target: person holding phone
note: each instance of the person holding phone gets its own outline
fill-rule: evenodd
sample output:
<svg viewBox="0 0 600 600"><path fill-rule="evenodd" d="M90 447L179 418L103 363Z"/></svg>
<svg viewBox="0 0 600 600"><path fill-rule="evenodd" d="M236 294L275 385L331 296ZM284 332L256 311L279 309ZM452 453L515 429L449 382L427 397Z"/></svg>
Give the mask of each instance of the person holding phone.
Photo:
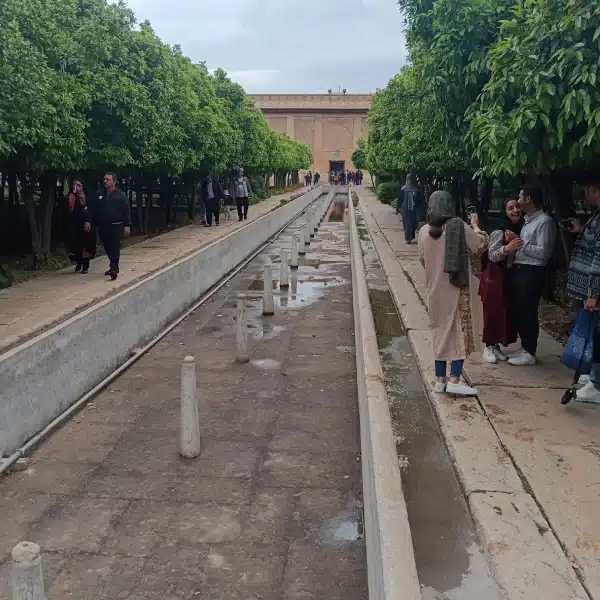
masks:
<svg viewBox="0 0 600 600"><path fill-rule="evenodd" d="M596 174L590 176L584 180L584 188L586 201L592 208L592 215L585 224L574 218L568 220L570 231L577 235L568 271L567 293L574 301L575 307L597 312L600 291L600 176ZM595 357L589 377L582 388L577 391L576 399L580 401L600 404L600 348L598 347L600 340L596 335L596 344Z"/></svg>
<svg viewBox="0 0 600 600"><path fill-rule="evenodd" d="M455 207L451 194L445 191L436 191L430 196L426 218L426 223L420 230L418 236L418 253L425 272L428 311L433 341L436 381L433 391L465 396L477 395L477 389L471 387L461 378L464 361L471 353L482 349L482 309L474 276L471 270L471 255L478 255L486 249L489 236L479 228L477 213L472 214L470 226L455 215ZM450 369L448 378L448 361Z"/></svg>
<svg viewBox="0 0 600 600"><path fill-rule="evenodd" d="M483 340L485 347L483 358L487 363L493 364L509 359L499 346L507 346L517 341L517 333L512 316L518 310L518 306L514 306L509 300L507 289L510 285L510 279L516 252L523 247L523 242L519 236L523 223L523 217L522 212L516 199L507 199L504 205L504 211L501 227L491 233L488 250L482 260L483 267L480 279L479 294L482 300L484 317Z"/></svg>

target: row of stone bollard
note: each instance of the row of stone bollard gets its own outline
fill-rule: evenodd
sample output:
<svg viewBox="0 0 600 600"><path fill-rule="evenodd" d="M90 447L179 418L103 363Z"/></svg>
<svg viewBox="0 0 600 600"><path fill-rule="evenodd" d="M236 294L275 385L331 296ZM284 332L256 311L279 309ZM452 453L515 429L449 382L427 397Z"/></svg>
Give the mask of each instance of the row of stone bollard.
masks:
<svg viewBox="0 0 600 600"><path fill-rule="evenodd" d="M198 457L201 452L201 437L199 411L197 396L195 357L187 356L182 363L181 376L180 455L189 460ZM12 567L11 572L13 600L45 600L41 554L38 544L24 541L18 544L12 549ZM305 220L302 226L300 239L295 233L292 237L291 256L288 264L288 253L282 248L281 253L280 289L289 287L289 269L299 269L299 256L305 255L307 247L326 216L330 201L329 197L305 213ZM244 294L237 297L236 361L240 363L249 362L249 350L247 304L247 298ZM271 265L267 264L264 269L263 315L269 316L274 314L273 283Z"/></svg>

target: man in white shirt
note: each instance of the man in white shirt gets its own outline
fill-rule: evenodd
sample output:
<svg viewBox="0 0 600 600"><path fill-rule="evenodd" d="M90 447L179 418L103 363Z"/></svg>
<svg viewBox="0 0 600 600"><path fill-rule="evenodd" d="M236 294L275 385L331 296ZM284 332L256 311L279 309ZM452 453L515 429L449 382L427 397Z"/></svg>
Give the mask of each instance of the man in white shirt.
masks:
<svg viewBox="0 0 600 600"><path fill-rule="evenodd" d="M546 266L552 255L556 241L557 232L555 224L551 217L542 210L542 196L540 188L530 185L524 185L519 194L519 204L525 216L520 236L523 244L516 254L509 285L509 309L512 310L516 328L521 340L522 348L509 359L509 363L516 366L531 365L536 364L536 355L539 332L539 320L538 315L539 305L545 281Z"/></svg>

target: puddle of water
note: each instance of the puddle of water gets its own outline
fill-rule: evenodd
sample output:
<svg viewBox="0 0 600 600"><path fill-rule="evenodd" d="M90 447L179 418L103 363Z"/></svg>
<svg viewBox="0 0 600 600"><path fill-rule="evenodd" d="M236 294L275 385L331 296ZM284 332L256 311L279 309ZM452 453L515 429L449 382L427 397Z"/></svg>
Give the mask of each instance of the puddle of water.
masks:
<svg viewBox="0 0 600 600"><path fill-rule="evenodd" d="M368 232L364 230L360 243L370 272L367 280L382 363L399 464L402 471L402 481L412 535L416 562L424 600L500 600L498 589L490 574L461 488L428 397L424 390L420 373Z"/></svg>
<svg viewBox="0 0 600 600"><path fill-rule="evenodd" d="M362 518L362 503L353 497L349 501L346 508L336 516L323 522L319 532L322 539L327 543L334 545L338 545L350 542L354 542L363 538L364 528Z"/></svg>
<svg viewBox="0 0 600 600"><path fill-rule="evenodd" d="M357 520L348 520L341 518L334 518L324 524L322 535L323 537L338 541L355 541L359 539L359 526Z"/></svg>
<svg viewBox="0 0 600 600"><path fill-rule="evenodd" d="M281 362L273 359L255 359L250 361L252 365L262 370L278 370L281 366Z"/></svg>
<svg viewBox="0 0 600 600"><path fill-rule="evenodd" d="M275 339L279 335L286 330L286 327L277 325L272 325L262 322L255 322L257 323L249 322L248 327L252 329L251 336L253 340L266 340L264 341Z"/></svg>

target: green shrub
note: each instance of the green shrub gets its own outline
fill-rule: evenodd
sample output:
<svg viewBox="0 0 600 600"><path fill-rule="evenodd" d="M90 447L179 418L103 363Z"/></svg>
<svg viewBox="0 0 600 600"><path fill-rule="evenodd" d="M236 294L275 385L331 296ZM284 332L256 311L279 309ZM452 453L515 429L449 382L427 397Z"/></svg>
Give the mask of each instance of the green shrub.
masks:
<svg viewBox="0 0 600 600"><path fill-rule="evenodd" d="M402 186L397 182L385 182L378 185L376 193L377 197L382 203L390 205L394 205L396 201L399 196L400 192Z"/></svg>

